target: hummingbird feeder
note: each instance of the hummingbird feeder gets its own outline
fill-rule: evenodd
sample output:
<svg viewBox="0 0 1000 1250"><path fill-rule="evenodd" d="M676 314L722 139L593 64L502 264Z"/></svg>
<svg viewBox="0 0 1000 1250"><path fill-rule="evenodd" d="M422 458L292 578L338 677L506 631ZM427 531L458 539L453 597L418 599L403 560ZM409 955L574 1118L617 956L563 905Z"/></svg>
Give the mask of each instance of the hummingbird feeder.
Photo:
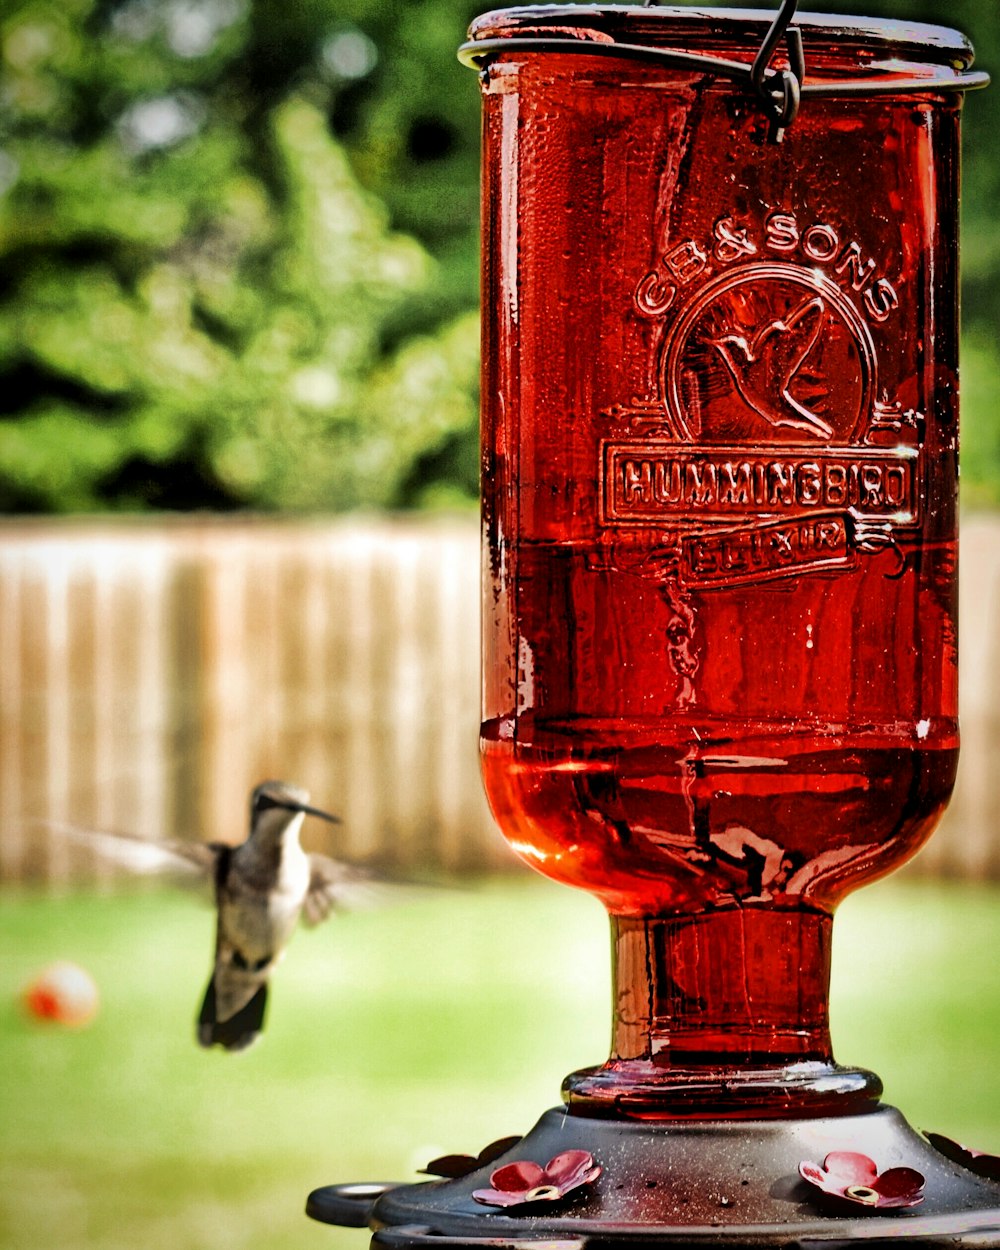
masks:
<svg viewBox="0 0 1000 1250"><path fill-rule="evenodd" d="M475 21L459 56L479 73L484 103L482 465L484 558L482 767L486 791L501 831L534 869L599 896L611 914L614 1019L609 1059L565 1078L562 1103L526 1134L419 1185L328 1186L309 1195L308 1213L328 1222L371 1227L378 1247L814 1247L902 1240L925 1247L1000 1247L1000 1183L960 1148L944 1152L881 1101L878 1076L834 1062L827 1020L832 914L845 894L903 864L930 835L952 792L957 756L956 561L959 123L964 91L984 85L964 36L940 26L795 13L790 0L778 12L665 6L545 5L491 11Z"/></svg>

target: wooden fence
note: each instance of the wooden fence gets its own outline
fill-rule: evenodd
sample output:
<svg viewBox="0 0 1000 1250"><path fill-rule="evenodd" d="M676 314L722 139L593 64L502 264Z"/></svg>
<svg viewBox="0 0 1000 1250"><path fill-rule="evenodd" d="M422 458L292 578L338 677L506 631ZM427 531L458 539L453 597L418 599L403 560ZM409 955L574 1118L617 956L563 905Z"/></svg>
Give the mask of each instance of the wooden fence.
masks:
<svg viewBox="0 0 1000 1250"><path fill-rule="evenodd" d="M0 877L66 880L87 866L84 852L44 822L65 822L158 835L237 839L244 835L249 787L266 776L295 780L345 820L335 834L351 856L386 855L403 864L429 861L457 870L509 863L509 853L493 829L478 780L478 528L475 523L411 527L386 523L5 525L0 543Z"/></svg>
<svg viewBox="0 0 1000 1250"><path fill-rule="evenodd" d="M297 781L345 819L337 843L353 856L383 855L403 866L427 863L456 871L501 869L514 861L489 817L477 775L479 532L472 518L445 523L164 521L4 523L0 528L0 880L42 879L57 884L105 872L84 849L52 828L62 822L158 835L237 839L243 835L248 790L259 779L275 776ZM1000 877L1000 518L970 518L964 527L962 587L963 749L959 788L944 825L909 871Z"/></svg>

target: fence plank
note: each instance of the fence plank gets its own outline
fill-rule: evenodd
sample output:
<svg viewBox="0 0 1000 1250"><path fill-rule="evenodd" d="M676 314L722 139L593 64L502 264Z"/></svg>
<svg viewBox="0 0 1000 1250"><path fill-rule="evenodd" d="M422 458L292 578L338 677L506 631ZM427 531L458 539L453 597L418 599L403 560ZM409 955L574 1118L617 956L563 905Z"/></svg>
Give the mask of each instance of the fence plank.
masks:
<svg viewBox="0 0 1000 1250"><path fill-rule="evenodd" d="M955 795L936 833L907 871L915 874L1000 879L1000 725L1000 517L976 515L966 518L962 527L960 566L960 702L962 743Z"/></svg>
<svg viewBox="0 0 1000 1250"><path fill-rule="evenodd" d="M479 628L479 534L474 518L445 523L344 520L332 522L5 522L0 550L0 880L45 879L59 885L102 874L91 858L46 829L45 821L72 820L85 825L200 838L242 838L249 787L269 775L296 781L345 819L342 828L306 827L312 845L358 858L380 856L406 868L425 863L457 871L482 871L510 866L513 857L491 823L478 776ZM1000 702L1000 517L972 517L963 536L962 625L963 752L959 788L942 828L907 872L1000 877Z"/></svg>
<svg viewBox="0 0 1000 1250"><path fill-rule="evenodd" d="M22 749L22 728L24 720L24 692L28 681L22 650L24 631L22 552L19 548L0 547L0 879L19 879L25 872L26 838L23 816L29 805L23 789L28 767Z"/></svg>

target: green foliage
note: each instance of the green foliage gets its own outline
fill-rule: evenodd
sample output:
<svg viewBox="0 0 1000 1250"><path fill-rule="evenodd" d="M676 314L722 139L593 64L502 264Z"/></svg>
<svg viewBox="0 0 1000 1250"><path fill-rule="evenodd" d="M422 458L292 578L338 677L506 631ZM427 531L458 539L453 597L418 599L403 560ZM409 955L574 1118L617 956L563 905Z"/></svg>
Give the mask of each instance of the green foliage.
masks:
<svg viewBox="0 0 1000 1250"><path fill-rule="evenodd" d="M454 58L468 22L484 5L460 0L74 0L9 0L0 13L4 85L0 105L0 511L31 511L189 507L324 510L470 500L476 494L478 150L479 103L475 77ZM1000 90L970 96L966 110L964 265L967 328L964 491L971 502L1000 503L1000 412L992 396L1000 360L1000 248L992 210L1000 192ZM960 14L986 68L1000 66L1000 7L978 0ZM956 17L944 0L864 0L869 13L950 24ZM855 11L858 0L826 0L828 10Z"/></svg>
<svg viewBox="0 0 1000 1250"><path fill-rule="evenodd" d="M314 510L416 504L436 483L421 465L447 464L456 447L475 445L478 332L474 290L438 294L439 265L419 241L393 227L378 196L362 188L327 119L335 88L323 71L322 51L344 26L339 4L295 8L234 0L131 0L111 5L20 0L3 17L3 50L9 78L0 151L0 251L5 279L0 299L0 369L5 393L0 420L0 508L57 511L154 506ZM466 477L458 494L475 496Z"/></svg>

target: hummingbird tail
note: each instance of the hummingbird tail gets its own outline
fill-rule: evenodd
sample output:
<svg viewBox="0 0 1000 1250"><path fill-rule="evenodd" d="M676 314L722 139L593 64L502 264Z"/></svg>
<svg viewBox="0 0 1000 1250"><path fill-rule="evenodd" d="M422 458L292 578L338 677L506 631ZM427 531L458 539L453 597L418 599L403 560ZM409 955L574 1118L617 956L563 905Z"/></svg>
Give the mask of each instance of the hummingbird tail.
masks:
<svg viewBox="0 0 1000 1250"><path fill-rule="evenodd" d="M262 984L247 1004L226 1020L220 1021L217 1016L215 977L209 982L198 1019L197 1035L199 1043L207 1048L217 1044L228 1051L244 1050L255 1042L262 1031L267 998L267 984Z"/></svg>

